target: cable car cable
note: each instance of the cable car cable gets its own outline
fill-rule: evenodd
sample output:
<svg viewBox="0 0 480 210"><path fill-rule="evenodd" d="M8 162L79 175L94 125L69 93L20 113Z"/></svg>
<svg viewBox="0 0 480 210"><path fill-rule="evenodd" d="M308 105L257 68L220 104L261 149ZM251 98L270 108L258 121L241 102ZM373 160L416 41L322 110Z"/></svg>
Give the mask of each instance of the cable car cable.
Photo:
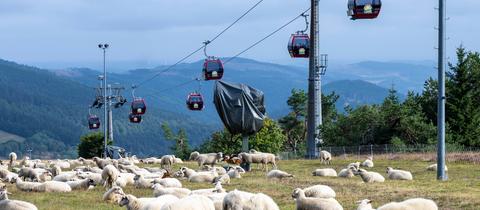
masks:
<svg viewBox="0 0 480 210"><path fill-rule="evenodd" d="M253 44L244 50L232 57L231 57L223 63L225 64L228 63L234 59L238 57L244 53L251 49L259 44L272 36L281 30L295 21L301 17L303 17L304 14L310 10L310 8L309 8L303 12L299 15L294 18L274 31L258 41Z"/></svg>
<svg viewBox="0 0 480 210"><path fill-rule="evenodd" d="M144 84L151 81L162 74L170 70L174 67L181 63L204 48L205 46L206 45L202 45L202 46L181 59L177 62L149 78L141 82L136 85L132 85L132 89L138 88ZM254 9L261 3L265 0L260 0L238 18L231 24L214 37L212 39L207 42L211 43L217 39L237 23Z"/></svg>

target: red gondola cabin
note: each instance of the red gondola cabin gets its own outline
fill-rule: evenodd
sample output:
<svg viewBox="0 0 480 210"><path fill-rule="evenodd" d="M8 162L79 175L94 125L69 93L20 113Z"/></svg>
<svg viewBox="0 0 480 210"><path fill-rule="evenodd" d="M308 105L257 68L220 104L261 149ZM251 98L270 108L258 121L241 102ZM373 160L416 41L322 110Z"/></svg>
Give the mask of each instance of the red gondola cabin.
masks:
<svg viewBox="0 0 480 210"><path fill-rule="evenodd" d="M92 130L98 129L100 126L100 122L99 118L95 115L89 115L88 119L89 129Z"/></svg>
<svg viewBox="0 0 480 210"><path fill-rule="evenodd" d="M205 80L219 80L223 77L224 69L223 64L221 60L217 58L206 58L203 67L203 72Z"/></svg>
<svg viewBox="0 0 480 210"><path fill-rule="evenodd" d="M131 123L140 123L142 121L142 117L141 115L137 115L132 113L129 115L129 119Z"/></svg>
<svg viewBox="0 0 480 210"><path fill-rule="evenodd" d="M348 15L351 16L352 21L353 20L360 19L373 19L377 18L380 13L382 4L380 0L349 0L348 3Z"/></svg>
<svg viewBox="0 0 480 210"><path fill-rule="evenodd" d="M292 58L308 58L309 56L309 50L310 46L309 37L307 34L299 33L295 34L292 34L289 41L288 45L288 49L289 53Z"/></svg>
<svg viewBox="0 0 480 210"><path fill-rule="evenodd" d="M147 106L146 108L145 100L140 98L137 98L136 100L135 98L131 105L131 112L136 115L141 115L145 114L146 110Z"/></svg>
<svg viewBox="0 0 480 210"><path fill-rule="evenodd" d="M190 93L187 98L186 103L188 109L191 110L196 111L200 111L203 109L204 105L203 98L201 94L199 93Z"/></svg>

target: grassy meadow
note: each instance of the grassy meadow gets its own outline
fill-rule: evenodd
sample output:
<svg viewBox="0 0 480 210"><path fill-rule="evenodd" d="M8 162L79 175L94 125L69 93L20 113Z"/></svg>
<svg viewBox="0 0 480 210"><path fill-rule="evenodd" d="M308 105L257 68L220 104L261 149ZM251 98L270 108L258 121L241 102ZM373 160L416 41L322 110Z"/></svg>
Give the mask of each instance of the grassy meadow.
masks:
<svg viewBox="0 0 480 210"><path fill-rule="evenodd" d="M476 210L480 209L480 166L471 162L459 161L448 163L448 171L449 180L445 182L436 181L436 172L426 171L426 167L433 163L428 161L419 159L415 160L409 160L407 155L406 159L382 157L374 159L375 167L369 170L378 172L385 176L386 166L408 170L412 172L414 177L414 181L393 181L387 179L385 183L363 184L359 176L351 179L314 177L310 174L315 168L332 167L338 171L345 167L348 163L357 161L356 159L339 157L335 158L331 166L321 165L319 160L291 160L279 161L279 169L286 171L295 175L292 179L278 181L266 180L264 171L258 170L256 166L252 166L254 171L243 175L242 179L232 179L231 184L223 186L229 191L235 189L253 192L262 192L272 197L282 210L290 210L295 209L295 204L291 196L293 189L299 187L305 187L318 184L328 185L336 191L338 200L345 209L356 209L356 201L367 198L373 200L374 208L391 201L401 201L408 198L419 197L429 198L435 200L441 209L448 210L469 209ZM8 184L8 189L12 194L9 198L28 201L34 204L41 210L101 210L124 209L117 205L105 203L101 200L105 189L99 186L90 191L75 191L71 193L34 193L17 191L14 185ZM136 189L132 187L128 187L123 190L138 197L152 197L152 189ZM194 184L183 181L184 186L190 189L211 188L211 184L204 183L200 184ZM183 165L193 168L197 168L195 163L190 162ZM176 168L181 167L177 164Z"/></svg>

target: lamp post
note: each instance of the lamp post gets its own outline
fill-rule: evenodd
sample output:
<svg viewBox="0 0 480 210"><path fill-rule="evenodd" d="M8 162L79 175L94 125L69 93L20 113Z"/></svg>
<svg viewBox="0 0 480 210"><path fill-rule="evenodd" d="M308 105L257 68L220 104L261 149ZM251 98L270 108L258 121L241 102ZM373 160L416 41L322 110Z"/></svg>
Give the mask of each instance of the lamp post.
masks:
<svg viewBox="0 0 480 210"><path fill-rule="evenodd" d="M99 44L98 46L103 52L103 89L104 109L104 122L106 123L108 122L108 118L107 116L108 112L107 107L108 106L107 101L107 83L106 64L106 49L110 46L107 44ZM107 133L107 127L109 126L104 126L104 158L108 157L107 156L107 138L108 140Z"/></svg>
<svg viewBox="0 0 480 210"><path fill-rule="evenodd" d="M445 172L445 102L446 104L445 86L446 50L445 52L446 40L446 34L445 30L446 22L446 0L439 0L439 11L438 44L439 42L438 51L438 96L437 133L438 137L437 160L437 180L446 181L448 178Z"/></svg>

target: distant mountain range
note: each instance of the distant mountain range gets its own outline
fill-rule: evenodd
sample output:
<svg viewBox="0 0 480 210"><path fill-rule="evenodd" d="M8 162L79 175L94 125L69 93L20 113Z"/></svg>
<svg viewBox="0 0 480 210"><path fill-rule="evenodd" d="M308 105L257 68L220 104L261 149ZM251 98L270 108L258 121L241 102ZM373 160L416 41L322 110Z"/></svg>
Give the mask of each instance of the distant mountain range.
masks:
<svg viewBox="0 0 480 210"><path fill-rule="evenodd" d="M19 143L23 137L27 139L40 133L71 148L78 144L80 135L87 133L86 122L87 107L92 103L95 95L93 88L97 86L99 71L83 68L49 71L0 60L0 111L5 114L0 115L0 130L5 132L0 138L4 143L9 135ZM193 145L199 145L211 132L223 128L212 102L212 91L214 82L197 82L193 80L200 76L202 61L181 64L164 73L159 73L168 67L163 65L153 69L137 69L122 73L109 73L108 78L111 83L118 83L127 87L123 94L131 101L130 85L141 84L134 94L140 97L145 97L149 108L143 124L131 125L126 118L128 112L127 107L114 111L115 143L139 155L157 155L167 153L170 143L164 140L160 127L161 122L169 122L175 129L185 128ZM336 107L341 111L345 105L357 106L363 104L380 103L388 93L388 89L393 85L402 95L408 90L420 91L425 79L433 75L428 65L420 64L373 62L363 62L349 65L332 67L323 79L325 94L334 91L341 96ZM245 83L263 91L266 97L267 113L275 119L289 113L286 101L290 94L292 88L307 89L307 67L280 65L239 58L226 63L224 81ZM189 112L185 106L185 99L188 93L199 89L207 101L205 110L201 112ZM141 82L157 76L146 84Z"/></svg>

